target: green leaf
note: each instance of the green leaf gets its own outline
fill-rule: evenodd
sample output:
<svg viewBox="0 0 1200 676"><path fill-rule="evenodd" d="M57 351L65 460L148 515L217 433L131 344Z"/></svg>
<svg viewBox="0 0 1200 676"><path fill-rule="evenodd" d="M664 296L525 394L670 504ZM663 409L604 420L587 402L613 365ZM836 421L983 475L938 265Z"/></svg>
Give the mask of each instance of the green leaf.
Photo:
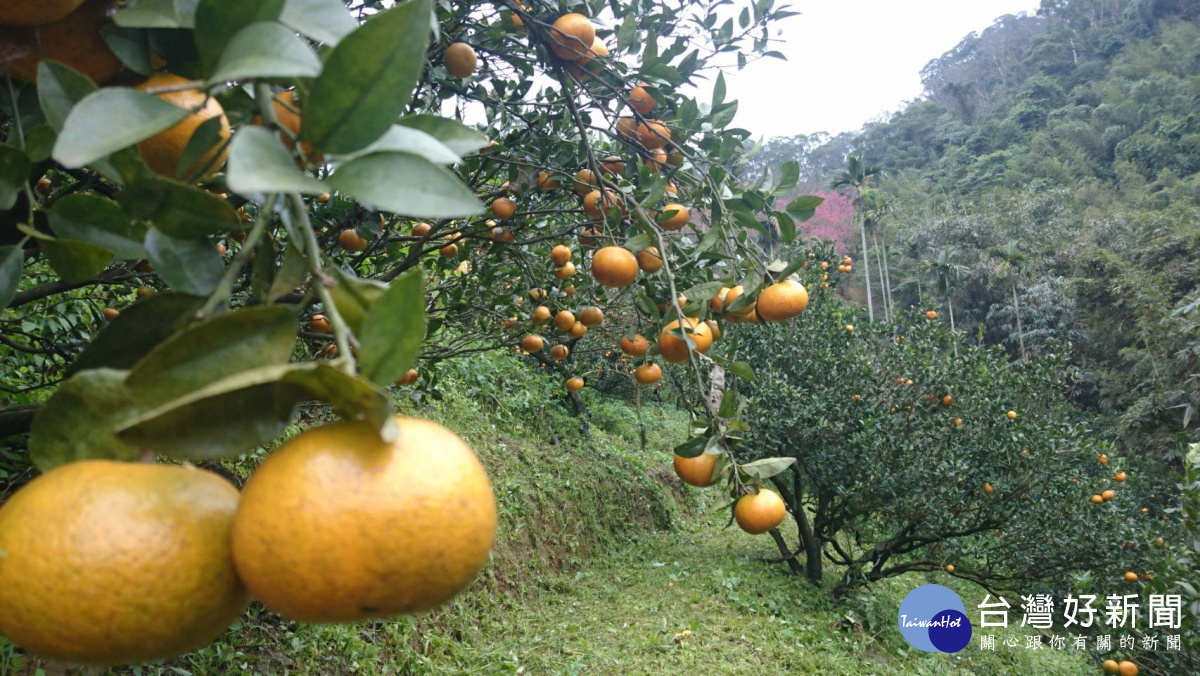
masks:
<svg viewBox="0 0 1200 676"><path fill-rule="evenodd" d="M276 253L273 239L263 236L255 246L253 253L250 292L255 301L259 303L263 302L270 287L273 282L277 268Z"/></svg>
<svg viewBox="0 0 1200 676"><path fill-rule="evenodd" d="M773 217L779 228L781 237L786 244L792 244L795 240L797 232L795 221L785 212L779 212L777 211L773 213Z"/></svg>
<svg viewBox="0 0 1200 676"><path fill-rule="evenodd" d="M88 95L97 90L96 85L86 76L58 62L51 60L43 60L38 67L38 96L41 107L48 123L57 133L61 131L71 109Z"/></svg>
<svg viewBox="0 0 1200 676"><path fill-rule="evenodd" d="M344 420L367 422L381 431L382 438L386 441L393 441L398 434L387 395L362 378L354 377L329 363L319 362L304 364L293 364L293 369L283 378L283 382L302 387L310 396L330 403Z"/></svg>
<svg viewBox="0 0 1200 676"><path fill-rule="evenodd" d="M735 117L738 110L738 102L734 101L723 105L719 111L714 111L710 118L710 124L717 129L721 129L729 125Z"/></svg>
<svg viewBox="0 0 1200 676"><path fill-rule="evenodd" d="M468 155L486 146L489 141L486 135L457 121L435 115L420 114L402 117L397 121L398 125L422 131L434 137L456 154L463 156Z"/></svg>
<svg viewBox="0 0 1200 676"><path fill-rule="evenodd" d="M13 245L0 247L0 309L6 308L13 300L17 292L22 275L24 254L20 246Z"/></svg>
<svg viewBox="0 0 1200 676"><path fill-rule="evenodd" d="M234 456L270 442L284 430L297 404L306 399L320 399L333 405L344 419L367 422L380 429L385 440L395 439L397 432L386 395L361 378L354 377L327 363L294 363L261 367L237 373L130 419L117 430L121 438L177 459L195 460ZM211 424L213 420L223 421L220 425Z"/></svg>
<svg viewBox="0 0 1200 676"><path fill-rule="evenodd" d="M130 28L193 28L196 8L196 0L137 0L115 14L114 21L119 26Z"/></svg>
<svg viewBox="0 0 1200 676"><path fill-rule="evenodd" d="M381 138L362 152L348 157L353 158L381 152L405 152L420 156L436 164L449 165L460 162L462 158L439 140L426 132L406 126L393 125Z"/></svg>
<svg viewBox="0 0 1200 676"><path fill-rule="evenodd" d="M276 22L261 22L248 25L236 34L224 49L214 73L208 80L211 85L229 81L252 79L283 79L316 77L321 71L321 61L308 45L290 29Z"/></svg>
<svg viewBox="0 0 1200 676"><path fill-rule="evenodd" d="M409 0L376 15L344 39L329 56L322 73L315 81L305 107L302 134L316 150L337 154L352 153L368 146L386 131L410 102L414 88L425 65L424 58L430 35L432 0Z"/></svg>
<svg viewBox="0 0 1200 676"><path fill-rule="evenodd" d="M739 466L739 469L751 477L760 481L764 481L785 471L796 462L796 458L790 457L786 458L768 458L762 459L746 464Z"/></svg>
<svg viewBox="0 0 1200 676"><path fill-rule="evenodd" d="M723 393L718 413L719 417L727 419L734 417L737 412L739 401L739 396L734 390L726 389Z"/></svg>
<svg viewBox="0 0 1200 676"><path fill-rule="evenodd" d="M82 371L65 381L38 411L32 423L29 449L31 460L44 472L61 465L84 459L136 460L140 454L115 436L114 429L121 420L132 412L130 399L123 385L127 371L107 369Z"/></svg>
<svg viewBox="0 0 1200 676"><path fill-rule="evenodd" d="M361 279L338 268L329 268L338 282L331 290L332 299L343 319L354 334L360 334L368 313L373 306L388 290L388 286L378 281Z"/></svg>
<svg viewBox="0 0 1200 676"><path fill-rule="evenodd" d="M640 204L643 209L651 209L661 201L664 197L666 188L669 182L668 177L659 175L655 177L649 188L645 197L641 200Z"/></svg>
<svg viewBox="0 0 1200 676"><path fill-rule="evenodd" d="M359 367L364 377L381 386L392 384L412 365L420 351L426 333L425 304L422 286L424 271L415 269L397 278L370 309L363 323L360 339Z"/></svg>
<svg viewBox="0 0 1200 676"><path fill-rule="evenodd" d="M336 46L338 42L358 28L358 23L348 11L345 4L340 0L288 0L279 21L300 33L331 46Z"/></svg>
<svg viewBox="0 0 1200 676"><path fill-rule="evenodd" d="M291 309L283 306L259 306L239 309L217 317L191 325L159 345L134 366L127 381L127 386L134 401L150 406L158 406L164 402L180 398L225 378L269 364L286 363L290 358L295 345L298 315Z"/></svg>
<svg viewBox="0 0 1200 676"><path fill-rule="evenodd" d="M307 258L296 247L289 244L286 248L283 258L265 298L266 304L272 304L283 296L294 291L302 285L307 277L310 265Z"/></svg>
<svg viewBox="0 0 1200 676"><path fill-rule="evenodd" d="M94 194L84 193L74 193L57 200L48 214L50 227L57 237L88 242L113 252L118 259L142 259L148 256L142 243L147 231L146 227L131 220L115 202Z"/></svg>
<svg viewBox="0 0 1200 676"><path fill-rule="evenodd" d="M101 31L101 35L111 51L115 54L125 67L143 76L148 77L154 72L146 31L142 29L119 28L111 31Z"/></svg>
<svg viewBox="0 0 1200 676"><path fill-rule="evenodd" d="M186 177L191 173L203 171L206 165L205 156L210 152L217 153L220 145L227 143L227 139L223 138L224 124L225 120L220 116L207 119L197 127L189 139L179 160L176 164L176 176Z"/></svg>
<svg viewBox="0 0 1200 676"><path fill-rule="evenodd" d="M178 460L197 461L236 456L268 444L284 432L301 397L291 389L280 387L276 381L251 385L220 382L202 390L141 413L116 430L117 435L124 443Z"/></svg>
<svg viewBox="0 0 1200 676"><path fill-rule="evenodd" d="M735 361L727 366L727 369L737 377L750 382L755 381L756 377L753 369L749 363L742 361Z"/></svg>
<svg viewBox="0 0 1200 676"><path fill-rule="evenodd" d="M683 77L677 69L665 63L658 63L643 69L643 73L646 77L664 81L673 86L680 86L683 82Z"/></svg>
<svg viewBox="0 0 1200 676"><path fill-rule="evenodd" d="M241 230L242 225L237 213L229 203L212 193L169 179L142 172L119 197L123 207L135 218L150 221L157 230L173 237L184 239L194 239Z"/></svg>
<svg viewBox="0 0 1200 676"><path fill-rule="evenodd" d="M24 153L9 145L0 145L0 211L7 211L15 205L19 194L23 191L32 168L32 164L29 158Z"/></svg>
<svg viewBox="0 0 1200 676"><path fill-rule="evenodd" d="M53 146L57 139L57 133L47 124L41 124L26 131L26 153L34 164L42 163L50 159Z"/></svg>
<svg viewBox="0 0 1200 676"><path fill-rule="evenodd" d="M485 207L454 173L421 157L407 153L390 152L373 154L356 159L341 166L329 179L329 186L340 192L352 195L380 210L418 218L450 218L463 217L481 213Z"/></svg>
<svg viewBox="0 0 1200 676"><path fill-rule="evenodd" d="M272 132L262 127L247 127L238 132L231 145L227 166L227 184L231 189L244 196L251 197L255 195L276 192L292 192L304 194L318 195L329 191L325 184L299 170L292 157ZM305 120L308 114L306 109Z"/></svg>
<svg viewBox="0 0 1200 676"><path fill-rule="evenodd" d="M631 12L626 15L617 31L618 46L618 50L623 51L627 51L634 43L637 36L637 30L636 15Z"/></svg>
<svg viewBox="0 0 1200 676"><path fill-rule="evenodd" d="M68 375L85 370L101 368L130 369L154 348L191 321L203 303L203 299L174 292L162 292L122 310L119 316L105 327L69 367Z"/></svg>
<svg viewBox="0 0 1200 676"><path fill-rule="evenodd" d="M258 22L272 21L279 19L284 6L284 0L259 0L255 2L247 2L243 0L201 0L196 7L194 41L206 72L210 72L215 68L227 46L235 35L245 27Z"/></svg>
<svg viewBox="0 0 1200 676"><path fill-rule="evenodd" d="M80 168L155 135L173 126L189 115L189 111L146 93L133 89L115 87L98 90L88 95L73 108L66 119L53 152L53 158L67 168Z"/></svg>
<svg viewBox="0 0 1200 676"><path fill-rule="evenodd" d="M727 87L723 72L719 72L715 83L711 101L711 108L715 110L721 107L724 103L727 92Z"/></svg>
<svg viewBox="0 0 1200 676"><path fill-rule="evenodd" d="M224 263L209 240L179 239L165 234L152 227L147 234L144 245L159 277L177 291L191 295L204 296L212 292L215 288L224 272Z"/></svg>
<svg viewBox="0 0 1200 676"><path fill-rule="evenodd" d="M729 285L721 281L714 281L712 282L707 282L696 285L684 291L684 295L691 301L706 303L723 288Z"/></svg>
<svg viewBox="0 0 1200 676"><path fill-rule="evenodd" d="M786 208L788 214L800 222L804 222L812 218L815 214L817 208L824 202L824 198L816 196L811 195L799 197L789 203Z"/></svg>
<svg viewBox="0 0 1200 676"><path fill-rule="evenodd" d="M78 283L86 281L101 272L114 259L114 254L106 248L83 241L64 239L45 238L39 240L39 246L52 267L62 279L70 283Z"/></svg>
<svg viewBox="0 0 1200 676"><path fill-rule="evenodd" d="M708 443L708 437L695 437L673 449L675 454L685 458L693 458L698 456L703 453Z"/></svg>
<svg viewBox="0 0 1200 676"><path fill-rule="evenodd" d="M651 236L645 233L640 233L624 242L623 247L636 254L637 253L647 248L655 245Z"/></svg>
<svg viewBox="0 0 1200 676"><path fill-rule="evenodd" d="M800 176L800 170L798 161L788 161L779 168L780 174L779 182L773 190L773 194L782 195L792 190L798 184Z"/></svg>

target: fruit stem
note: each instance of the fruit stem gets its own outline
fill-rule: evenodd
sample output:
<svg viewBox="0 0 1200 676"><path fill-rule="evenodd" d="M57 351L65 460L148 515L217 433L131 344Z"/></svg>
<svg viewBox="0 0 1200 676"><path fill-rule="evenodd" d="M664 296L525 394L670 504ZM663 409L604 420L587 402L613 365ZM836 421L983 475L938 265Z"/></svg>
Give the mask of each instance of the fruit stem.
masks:
<svg viewBox="0 0 1200 676"><path fill-rule="evenodd" d="M308 215L307 208L301 196L296 193L287 193L288 206L296 226L306 239L306 254L310 264L314 286L322 303L324 312L333 329L339 353L339 361L344 370L351 375L356 375L356 363L351 349L350 330L334 302L330 289L335 282L322 269L320 246Z"/></svg>
<svg viewBox="0 0 1200 676"><path fill-rule="evenodd" d="M11 75L6 73L5 78L6 88L13 119L14 131L16 138L16 148L22 152L26 149L22 122L20 116L16 95L13 87ZM30 227L35 227L34 220L34 211L36 200L28 178L22 184L28 203L28 223Z"/></svg>
<svg viewBox="0 0 1200 676"><path fill-rule="evenodd" d="M197 313L197 319L203 319L209 316L231 298L234 284L247 262L251 254L266 230L267 224L273 220L275 204L278 200L278 193L273 193L268 196L259 212L259 217L247 235L241 246L216 287L203 306Z"/></svg>
<svg viewBox="0 0 1200 676"><path fill-rule="evenodd" d="M286 193L286 204L295 225L305 241L302 251L307 257L313 277L313 284L322 303L324 312L333 329L339 357L334 363L351 375L356 375L356 364L351 347L351 332L333 300L330 289L335 282L322 270L321 251L315 231L309 218L307 206L299 193ZM264 125L275 130L280 127L274 105L274 97L269 85L259 81L255 86L255 97Z"/></svg>

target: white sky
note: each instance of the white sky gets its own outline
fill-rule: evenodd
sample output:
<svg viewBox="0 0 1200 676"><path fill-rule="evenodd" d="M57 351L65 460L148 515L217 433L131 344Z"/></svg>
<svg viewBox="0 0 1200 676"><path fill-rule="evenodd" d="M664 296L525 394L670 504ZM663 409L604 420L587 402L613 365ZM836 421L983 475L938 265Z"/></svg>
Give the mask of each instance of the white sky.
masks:
<svg viewBox="0 0 1200 676"><path fill-rule="evenodd" d="M781 23L783 41L772 48L787 54L788 62L768 58L750 65L744 70L727 75L729 98L739 100L739 111L733 126L748 129L754 137L785 136L823 131L834 133L855 130L882 113L897 110L903 102L921 95L920 70L930 61L956 46L971 31L981 31L1002 15L1036 10L1040 0L792 0L789 4L802 14Z"/></svg>

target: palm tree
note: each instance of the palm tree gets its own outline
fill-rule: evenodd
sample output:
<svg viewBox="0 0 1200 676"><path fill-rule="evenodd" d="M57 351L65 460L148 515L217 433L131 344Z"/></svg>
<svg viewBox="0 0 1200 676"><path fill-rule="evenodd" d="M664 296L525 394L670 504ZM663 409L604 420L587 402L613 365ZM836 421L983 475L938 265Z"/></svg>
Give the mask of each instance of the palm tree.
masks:
<svg viewBox="0 0 1200 676"><path fill-rule="evenodd" d="M911 279L917 284L918 296L923 295L923 288L921 276L927 266L923 261L923 256L924 250L920 241L913 239L909 239L904 243L902 252L905 258L909 261L912 268L917 268L917 272Z"/></svg>
<svg viewBox="0 0 1200 676"><path fill-rule="evenodd" d="M891 321L893 313L886 253L879 245L878 234L882 227L882 219L892 211L889 202L875 190L866 190L861 195L864 232L869 231L876 250L877 267L881 285L881 293L883 304L885 321Z"/></svg>
<svg viewBox="0 0 1200 676"><path fill-rule="evenodd" d="M861 199L864 191L875 181L883 176L882 167L865 165L860 155L849 155L847 162L847 169L835 178L831 184L832 190L853 189L855 194L854 198L855 218L861 220L863 216ZM869 255L866 229L865 224L861 231L863 253L862 258L866 283L869 317L870 321L874 321L872 293L869 270Z"/></svg>
<svg viewBox="0 0 1200 676"><path fill-rule="evenodd" d="M955 332L955 318L952 299L953 288L965 273L968 268L954 262L954 249L948 246L940 251L935 260L923 262L923 269L933 275L936 293L947 302L951 331ZM958 355L957 340L954 344L956 358Z"/></svg>
<svg viewBox="0 0 1200 676"><path fill-rule="evenodd" d="M1023 362L1026 358L1026 352L1023 338L1017 281L1024 274L1027 257L1020 249L1020 243L1016 240L1011 240L1002 247L994 247L987 252L997 263L994 275L998 278L1005 278L1009 280L1013 299L1020 353Z"/></svg>

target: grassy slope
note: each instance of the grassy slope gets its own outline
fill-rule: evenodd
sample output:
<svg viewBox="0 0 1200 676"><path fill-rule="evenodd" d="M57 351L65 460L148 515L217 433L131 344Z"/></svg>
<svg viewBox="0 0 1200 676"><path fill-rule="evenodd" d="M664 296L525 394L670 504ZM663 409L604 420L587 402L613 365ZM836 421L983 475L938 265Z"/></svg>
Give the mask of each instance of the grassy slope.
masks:
<svg viewBox="0 0 1200 676"><path fill-rule="evenodd" d="M826 593L756 558L773 554L770 541L723 529L724 517L708 514L699 491L683 492L669 470L670 447L686 434L686 416L666 408L645 408L648 447L642 451L632 410L620 403L595 401L592 437L581 438L576 423L549 400L560 384L527 377L525 367L503 357L444 369L446 400L420 412L457 430L475 447L492 475L502 515L496 558L473 588L443 610L424 616L358 626L302 626L284 621L256 606L215 644L166 665L116 672L142 674L565 674L742 674L766 668L781 673L878 674L1006 673L1075 674L1091 670L1070 655L1019 650L984 656L972 646L960 656L927 655L907 648L894 628L896 609L903 594L924 580L915 576L877 586L857 621L846 621L846 609L831 605ZM36 673L37 665L19 657L0 638L0 676ZM243 459L238 468L245 470L254 459Z"/></svg>

